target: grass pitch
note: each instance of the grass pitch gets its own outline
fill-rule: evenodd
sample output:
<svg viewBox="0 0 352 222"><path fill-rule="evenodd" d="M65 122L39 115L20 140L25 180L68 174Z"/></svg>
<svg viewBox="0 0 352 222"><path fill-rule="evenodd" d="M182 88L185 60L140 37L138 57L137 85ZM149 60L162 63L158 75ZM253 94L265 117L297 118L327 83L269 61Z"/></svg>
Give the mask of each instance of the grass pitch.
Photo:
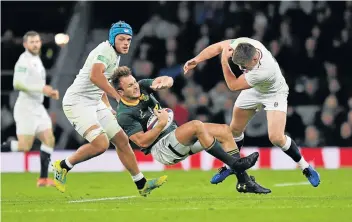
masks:
<svg viewBox="0 0 352 222"><path fill-rule="evenodd" d="M319 169L322 181L318 189L306 184L306 180L299 170L289 171L260 170L250 172L263 185L272 189L272 193L267 195L241 194L235 191L235 177L233 176L219 185L211 185L209 181L214 172L192 171L187 172L183 171L150 172L145 174L148 178L166 174L169 181L146 198L140 197L128 173L69 173L68 178L68 184L66 193L62 194L54 188L36 188L36 182L37 174L28 173L14 174L2 174L1 189L1 221L8 222L32 221L37 222L103 222L118 221L122 222L151 221L171 222L175 221L188 222L206 221L217 222L223 221L288 222L306 221L313 222L329 222L333 221L343 222L352 221L352 169L328 170Z"/></svg>

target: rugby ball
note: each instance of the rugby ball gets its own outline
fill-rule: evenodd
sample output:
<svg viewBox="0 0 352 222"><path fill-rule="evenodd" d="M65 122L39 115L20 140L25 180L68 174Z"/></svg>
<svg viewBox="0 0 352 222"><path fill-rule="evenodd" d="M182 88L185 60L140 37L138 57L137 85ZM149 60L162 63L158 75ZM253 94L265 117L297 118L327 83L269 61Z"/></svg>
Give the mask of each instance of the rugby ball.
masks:
<svg viewBox="0 0 352 222"><path fill-rule="evenodd" d="M154 128L158 123L158 119L154 114L154 112L149 118L147 124L147 129L148 131ZM166 110L168 113L168 121L166 125L163 129L162 132L166 130L172 123L174 119L174 114L172 110L172 109L167 108L163 109Z"/></svg>

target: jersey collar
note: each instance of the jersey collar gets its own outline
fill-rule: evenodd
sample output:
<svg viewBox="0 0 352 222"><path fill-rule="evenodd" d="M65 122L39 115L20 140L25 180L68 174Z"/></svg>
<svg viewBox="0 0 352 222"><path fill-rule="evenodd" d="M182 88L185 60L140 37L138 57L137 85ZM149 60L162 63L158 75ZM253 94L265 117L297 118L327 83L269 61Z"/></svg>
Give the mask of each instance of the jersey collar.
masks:
<svg viewBox="0 0 352 222"><path fill-rule="evenodd" d="M139 104L140 100L139 99L135 102L129 102L127 101L122 98L121 97L121 102L126 105L131 106L135 106Z"/></svg>

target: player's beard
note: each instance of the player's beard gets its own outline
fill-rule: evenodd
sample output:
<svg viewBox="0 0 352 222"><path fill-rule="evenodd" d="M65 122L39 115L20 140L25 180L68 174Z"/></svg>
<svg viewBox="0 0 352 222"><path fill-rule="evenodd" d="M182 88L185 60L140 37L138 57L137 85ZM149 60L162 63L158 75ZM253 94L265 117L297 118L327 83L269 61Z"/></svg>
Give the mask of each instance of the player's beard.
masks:
<svg viewBox="0 0 352 222"><path fill-rule="evenodd" d="M36 52L33 50L28 49L28 50L32 55L36 56L40 54L40 49L35 51L38 51Z"/></svg>

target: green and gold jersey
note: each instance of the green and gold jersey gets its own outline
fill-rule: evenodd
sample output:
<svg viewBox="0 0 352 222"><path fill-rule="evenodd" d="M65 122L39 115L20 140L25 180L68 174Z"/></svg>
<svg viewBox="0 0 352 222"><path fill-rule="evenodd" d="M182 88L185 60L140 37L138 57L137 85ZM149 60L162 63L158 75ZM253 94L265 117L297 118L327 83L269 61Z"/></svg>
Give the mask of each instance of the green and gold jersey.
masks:
<svg viewBox="0 0 352 222"><path fill-rule="evenodd" d="M127 103L121 100L119 106L117 110L117 119L119 124L128 136L129 137L141 131L146 132L147 130L147 123L152 114L152 111L156 105L156 104L151 97L152 92L154 92L150 87L154 79L143 79L138 82L140 87L141 95L138 103L134 104ZM163 137L177 128L176 122L173 122L165 131L161 133L157 139L147 148L143 149L135 144L130 140L131 146L134 148L142 149L142 150L146 155L150 153L152 146L156 143Z"/></svg>

